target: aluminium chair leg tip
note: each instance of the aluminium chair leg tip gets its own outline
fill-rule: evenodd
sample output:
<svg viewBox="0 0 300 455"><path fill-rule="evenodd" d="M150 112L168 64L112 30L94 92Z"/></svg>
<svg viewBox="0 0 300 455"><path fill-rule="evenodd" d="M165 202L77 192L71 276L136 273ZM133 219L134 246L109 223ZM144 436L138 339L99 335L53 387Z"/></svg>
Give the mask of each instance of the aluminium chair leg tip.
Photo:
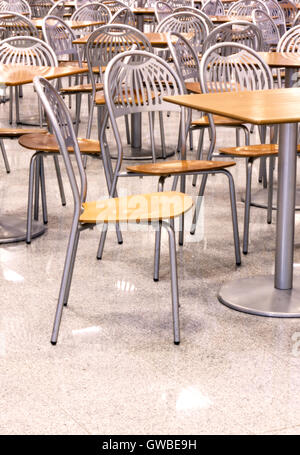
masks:
<svg viewBox="0 0 300 455"><path fill-rule="evenodd" d="M176 345L179 345L180 343L180 341L174 341L175 346Z"/></svg>
<svg viewBox="0 0 300 455"><path fill-rule="evenodd" d="M123 239L122 241L118 241L118 244L121 244L119 245L123 244Z"/></svg>
<svg viewBox="0 0 300 455"><path fill-rule="evenodd" d="M272 224L272 221L267 221L267 224L270 224L268 225Z"/></svg>
<svg viewBox="0 0 300 455"><path fill-rule="evenodd" d="M31 241L27 241L26 239L26 244L29 245L31 244Z"/></svg>
<svg viewBox="0 0 300 455"><path fill-rule="evenodd" d="M155 282L158 282L159 280L159 278L153 278L154 283Z"/></svg>
<svg viewBox="0 0 300 455"><path fill-rule="evenodd" d="M51 341L51 343L54 347L57 343L56 341Z"/></svg>
<svg viewBox="0 0 300 455"><path fill-rule="evenodd" d="M62 206L66 206L66 203L62 203Z"/></svg>
<svg viewBox="0 0 300 455"><path fill-rule="evenodd" d="M248 254L248 251L243 251L243 254L246 255Z"/></svg>
<svg viewBox="0 0 300 455"><path fill-rule="evenodd" d="M241 265L241 261L235 263L237 264L235 265L240 266Z"/></svg>

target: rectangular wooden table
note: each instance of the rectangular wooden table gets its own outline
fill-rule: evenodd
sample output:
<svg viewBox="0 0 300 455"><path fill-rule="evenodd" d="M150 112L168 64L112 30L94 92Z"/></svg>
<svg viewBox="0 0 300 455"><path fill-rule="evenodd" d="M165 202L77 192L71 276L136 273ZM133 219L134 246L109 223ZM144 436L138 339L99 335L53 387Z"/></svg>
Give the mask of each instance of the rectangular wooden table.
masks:
<svg viewBox="0 0 300 455"><path fill-rule="evenodd" d="M167 101L201 111L233 118L248 123L260 125L279 124L278 190L277 203L278 210L277 215L275 261L275 275L253 277L234 280L223 285L218 296L222 303L237 310L257 315L279 317L300 317L300 276L293 273L296 175L297 141L297 132L300 119L300 88L285 88L283 89L218 93L212 94L171 96L163 98Z"/></svg>
<svg viewBox="0 0 300 455"><path fill-rule="evenodd" d="M72 29L79 29L89 27L94 27L104 25L104 21L81 21L65 20L67 21L63 21ZM33 23L39 30L42 29L42 25L43 19L37 18L32 20Z"/></svg>

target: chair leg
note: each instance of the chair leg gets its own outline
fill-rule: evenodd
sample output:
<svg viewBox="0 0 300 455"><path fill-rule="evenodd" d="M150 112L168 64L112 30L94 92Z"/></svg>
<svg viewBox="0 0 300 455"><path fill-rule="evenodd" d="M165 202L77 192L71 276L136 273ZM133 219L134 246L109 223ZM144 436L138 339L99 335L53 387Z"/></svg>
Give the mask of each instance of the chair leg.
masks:
<svg viewBox="0 0 300 455"><path fill-rule="evenodd" d="M272 217L273 197L273 181L274 165L274 161L275 161L274 157L269 157L269 170L268 189L268 196L267 215L267 223L270 224L272 223Z"/></svg>
<svg viewBox="0 0 300 455"><path fill-rule="evenodd" d="M190 129L189 132L189 138L190 146L190 150L193 150L193 130Z"/></svg>
<svg viewBox="0 0 300 455"><path fill-rule="evenodd" d="M72 225L67 250L64 267L61 283L59 295L58 303L55 316L53 328L51 339L51 344L56 345L58 336L59 330L62 314L67 288L70 287L71 281L70 274L72 273L72 269L74 265L75 259L76 250L79 236L77 219L74 219Z"/></svg>
<svg viewBox="0 0 300 455"><path fill-rule="evenodd" d="M204 132L205 132L204 128L201 128L200 130L198 144L196 160L201 160L203 155L203 144ZM194 186L196 186L197 180L198 175L196 173L193 177L192 184Z"/></svg>
<svg viewBox="0 0 300 455"><path fill-rule="evenodd" d="M250 213L251 201L251 188L252 172L253 160L249 158L247 160L247 168L246 189L245 205L244 220L244 224L243 245L243 254L248 254L249 232Z"/></svg>
<svg viewBox="0 0 300 455"><path fill-rule="evenodd" d="M180 342L180 335L179 312L179 304L178 281L177 268L176 247L176 243L174 230L172 228L167 222L163 221L162 226L167 230L169 238L169 251L170 261L171 283L172 304L173 326L174 344L179 346Z"/></svg>
<svg viewBox="0 0 300 455"><path fill-rule="evenodd" d="M153 121L153 113L151 112L148 113L149 122L150 138L151 144L152 162L155 163L156 161L155 144L154 132Z"/></svg>
<svg viewBox="0 0 300 455"><path fill-rule="evenodd" d="M95 102L91 101L91 105L89 111L88 121L86 137L89 139L91 135L92 124L93 120L94 108L94 103Z"/></svg>
<svg viewBox="0 0 300 455"><path fill-rule="evenodd" d="M201 207L202 203L202 199L203 197L206 184L208 175L206 174L204 174L202 178L202 179L199 191L193 216L192 225L190 230L190 234L193 235L195 234L197 222Z"/></svg>
<svg viewBox="0 0 300 455"><path fill-rule="evenodd" d="M33 208L33 202L34 184L34 180L38 178L36 174L36 163L38 155L36 154L31 157L29 169L29 178L28 195L27 216L27 224L26 239L26 243L29 244L31 243L32 226Z"/></svg>
<svg viewBox="0 0 300 455"><path fill-rule="evenodd" d="M236 128L236 146L239 147L240 145L240 129L238 128Z"/></svg>
<svg viewBox="0 0 300 455"><path fill-rule="evenodd" d="M100 260L102 259L103 252L106 238L107 234L108 227L108 223L104 223L102 229L100 240L97 253L97 259Z"/></svg>
<svg viewBox="0 0 300 455"><path fill-rule="evenodd" d="M180 224L179 231L179 245L182 246L184 242L184 214L181 214L179 218L179 226ZM186 180L186 176L184 175L183 174L180 178L180 191L181 193L185 193L186 185L185 186Z"/></svg>
<svg viewBox="0 0 300 455"><path fill-rule="evenodd" d="M130 145L131 143L130 130L129 123L129 119L128 115L125 115L125 124L126 132L127 144Z"/></svg>
<svg viewBox="0 0 300 455"><path fill-rule="evenodd" d="M20 124L21 123L20 119L19 102L19 90L17 85L15 88L15 102L16 118L16 124Z"/></svg>
<svg viewBox="0 0 300 455"><path fill-rule="evenodd" d="M39 197L40 173L40 162L41 156L39 155L38 154L35 163L36 164L35 171L35 180L34 199L34 220L38 220L39 216Z"/></svg>
<svg viewBox="0 0 300 455"><path fill-rule="evenodd" d="M165 136L164 131L163 114L160 110L159 115L160 133L161 139L162 157L164 159L166 159L167 158L166 153Z"/></svg>
<svg viewBox="0 0 300 455"><path fill-rule="evenodd" d="M155 241L154 262L154 272L153 279L155 282L159 281L159 273L160 259L161 239L161 222L159 222L155 234ZM161 176L159 179L158 186L158 192L162 192L164 189L165 177Z"/></svg>
<svg viewBox="0 0 300 455"><path fill-rule="evenodd" d="M45 174L44 171L44 161L43 156L41 156L40 161L40 173L41 191L42 207L43 219L43 223L46 224L48 223L47 207L46 196Z"/></svg>
<svg viewBox="0 0 300 455"><path fill-rule="evenodd" d="M7 174L8 173L10 173L10 168L6 152L4 143L2 139L0 139L0 146L4 162Z"/></svg>
<svg viewBox="0 0 300 455"><path fill-rule="evenodd" d="M78 230L75 238L74 247L72 252L72 256L71 260L70 269L68 277L68 280L64 296L64 306L67 306L68 302L71 285L73 275L74 267L77 251L79 241L79 237L80 233Z"/></svg>
<svg viewBox="0 0 300 455"><path fill-rule="evenodd" d="M231 173L225 169L221 172L224 173L228 177L229 185L230 196L231 210L232 217L233 233L234 240L235 254L236 265L241 265L240 243L239 239L238 222L237 214L236 199L234 180Z"/></svg>
<svg viewBox="0 0 300 455"><path fill-rule="evenodd" d="M81 105L82 95L81 93L77 93L75 96L75 130L76 136L78 136L80 119L80 115Z"/></svg>
<svg viewBox="0 0 300 455"><path fill-rule="evenodd" d="M64 207L66 205L66 201L65 196L63 184L61 174L58 158L56 155L53 156L54 162L57 178L58 184L61 198L61 202Z"/></svg>
<svg viewBox="0 0 300 455"><path fill-rule="evenodd" d="M13 120L13 95L14 97L13 92L13 87L10 87L9 92L10 93L9 96L9 124L12 124Z"/></svg>

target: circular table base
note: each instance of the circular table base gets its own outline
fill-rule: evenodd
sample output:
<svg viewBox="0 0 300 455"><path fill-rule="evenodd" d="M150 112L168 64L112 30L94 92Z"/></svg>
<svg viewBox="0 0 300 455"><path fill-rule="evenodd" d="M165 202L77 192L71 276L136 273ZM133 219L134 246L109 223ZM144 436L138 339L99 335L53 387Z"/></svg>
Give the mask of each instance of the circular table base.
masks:
<svg viewBox="0 0 300 455"><path fill-rule="evenodd" d="M259 276L248 278L235 280L223 285L217 297L221 303L235 310L256 315L272 317L280 317L285 318L300 317L300 276L294 276L292 290L279 290L274 288L274 276Z"/></svg>
<svg viewBox="0 0 300 455"><path fill-rule="evenodd" d="M14 215L3 215L0 219L0 244L12 243L26 240L26 219L20 218ZM46 231L46 226L42 223L33 220L32 227L32 238L42 235Z"/></svg>
<svg viewBox="0 0 300 455"><path fill-rule="evenodd" d="M268 196L267 189L261 189L251 195L251 205L257 207L267 209L267 202ZM277 210L277 186L274 186L273 193L273 202L272 206L273 210ZM296 191L296 205L295 210L300 210L300 189L299 187ZM241 199L243 203L244 201L245 203L245 199L243 195Z"/></svg>

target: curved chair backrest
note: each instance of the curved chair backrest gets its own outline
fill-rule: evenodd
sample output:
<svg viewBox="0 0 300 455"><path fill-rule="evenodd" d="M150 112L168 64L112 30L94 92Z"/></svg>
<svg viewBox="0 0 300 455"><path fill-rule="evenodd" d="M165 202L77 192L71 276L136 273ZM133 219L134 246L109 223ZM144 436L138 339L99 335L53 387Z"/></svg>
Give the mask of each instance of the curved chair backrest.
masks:
<svg viewBox="0 0 300 455"><path fill-rule="evenodd" d="M75 0L75 10L77 10L83 6L84 5L91 3L92 1L95 2L95 1L99 3L102 1L100 0Z"/></svg>
<svg viewBox="0 0 300 455"><path fill-rule="evenodd" d="M276 47L280 39L280 34L276 24L270 16L262 10L255 9L252 14L253 23L261 30L263 38L264 48L263 50L268 51Z"/></svg>
<svg viewBox="0 0 300 455"><path fill-rule="evenodd" d="M287 25L291 25L296 17L298 12L298 9L296 5L292 2L288 0L284 0L280 2L280 6L284 14L286 22Z"/></svg>
<svg viewBox="0 0 300 455"><path fill-rule="evenodd" d="M129 7L126 7L119 9L112 17L110 21L111 24L124 24L132 26L135 26L135 19L133 14L130 8Z"/></svg>
<svg viewBox="0 0 300 455"><path fill-rule="evenodd" d="M29 18L31 18L31 9L29 5L26 0L0 0L0 11L4 11L15 12L22 14Z"/></svg>
<svg viewBox="0 0 300 455"><path fill-rule="evenodd" d="M201 9L206 15L214 16L225 15L225 13L223 5L221 1L219 0L209 0L205 2Z"/></svg>
<svg viewBox="0 0 300 455"><path fill-rule="evenodd" d="M39 65L37 66L57 66L58 64L57 59L52 49L43 41L35 37L23 36L16 37L10 37L0 42L0 62L8 64Z"/></svg>
<svg viewBox="0 0 300 455"><path fill-rule="evenodd" d="M79 62L79 65L81 68L82 64L78 47L72 42L77 38L73 32L62 19L55 16L48 15L43 21L42 25L43 35L45 40L50 46L54 51L58 59L58 60L69 61L75 60Z"/></svg>
<svg viewBox="0 0 300 455"><path fill-rule="evenodd" d="M185 90L185 82L199 82L200 70L199 60L191 45L189 43L181 34L174 32L170 32L168 35L168 44L177 73L180 77L182 81Z"/></svg>
<svg viewBox="0 0 300 455"><path fill-rule="evenodd" d="M106 67L112 59L112 58L120 53L128 51L134 46L138 49L143 49L151 53L154 51L150 43L143 33L137 29L128 25L122 24L108 24L99 28L92 33L89 38L86 45L85 50L92 86L94 95L96 92L96 83L93 71L95 67L99 68L100 80L102 77L102 69Z"/></svg>
<svg viewBox="0 0 300 455"><path fill-rule="evenodd" d="M28 2L31 9L31 11L32 17L37 18L43 18L47 15L54 4L54 0L29 0Z"/></svg>
<svg viewBox="0 0 300 455"><path fill-rule="evenodd" d="M158 23L162 22L165 18L171 15L174 11L172 6L166 2L162 1L157 1L155 4L155 16Z"/></svg>
<svg viewBox="0 0 300 455"><path fill-rule="evenodd" d="M111 19L111 14L109 9L105 5L98 2L93 2L89 3L86 3L74 12L72 16L71 15L71 20L78 21L100 21L104 23L102 24L108 23Z"/></svg>
<svg viewBox="0 0 300 455"><path fill-rule="evenodd" d="M216 44L208 49L203 56L200 63L200 82L203 93L216 92L273 89L273 79L271 71L269 67L259 55L252 49L237 43L226 43ZM227 47L227 52L223 49ZM230 53L233 49L234 53Z"/></svg>
<svg viewBox="0 0 300 455"><path fill-rule="evenodd" d="M197 14L204 19L208 27L209 32L214 29L215 26L214 25L209 16L206 14L201 10L194 7L189 7L185 6L187 7L180 7L175 9L174 12L174 13L181 12L191 12L195 14Z"/></svg>
<svg viewBox="0 0 300 455"><path fill-rule="evenodd" d="M300 53L300 25L297 25L289 30L283 35L278 43L277 48L277 52L289 52Z"/></svg>
<svg viewBox="0 0 300 455"><path fill-rule="evenodd" d="M57 0L48 12L48 15L51 16L55 16L61 18L70 18L71 14L71 10L70 8L65 6L66 0L59 0L58 2Z"/></svg>
<svg viewBox="0 0 300 455"><path fill-rule="evenodd" d="M284 13L280 5L277 0L265 0L265 3L269 11L269 14L277 26L279 31L281 37L286 31L286 21Z"/></svg>
<svg viewBox="0 0 300 455"><path fill-rule="evenodd" d="M266 5L263 1L259 0L239 0L238 2L234 2L229 9L227 13L228 16L247 16L251 17L251 15L254 9L261 9L265 11L265 12L269 14L269 11Z"/></svg>
<svg viewBox="0 0 300 455"><path fill-rule="evenodd" d="M74 203L74 209L73 218L77 224L82 208L82 203L86 201L87 187L87 180L77 139L73 126L71 117L67 107L61 97L48 81L38 76L34 78L34 86L45 111L51 130L55 136L66 167L67 173L72 191ZM73 156L75 156L76 166L79 171L79 178L76 178L73 167L71 163L68 147L72 147L74 151Z"/></svg>
<svg viewBox="0 0 300 455"><path fill-rule="evenodd" d="M252 48L256 51L261 51L263 48L263 38L261 32L257 26L247 21L232 21L228 23L222 24L215 28L210 33L206 39L203 44L203 53L212 46L216 43L221 42L233 42L242 44Z"/></svg>
<svg viewBox="0 0 300 455"><path fill-rule="evenodd" d="M194 1L192 0L168 0L167 3L174 9L176 9L180 7L186 8L184 7L194 7Z"/></svg>
<svg viewBox="0 0 300 455"><path fill-rule="evenodd" d="M37 29L33 23L27 17L17 13L9 12L9 16L6 12L0 11L0 27L5 30L3 37L22 36L30 36L39 37L39 33Z"/></svg>
<svg viewBox="0 0 300 455"><path fill-rule="evenodd" d="M202 53L202 48L203 42L207 36L209 32L208 27L204 19L198 15L193 13L185 12L179 12L171 15L158 24L155 32L171 32L186 33L189 35L188 39L198 54Z"/></svg>
<svg viewBox="0 0 300 455"><path fill-rule="evenodd" d="M185 126L184 110L163 100L164 96L184 94L184 88L179 76L172 69L169 64L159 57L149 52L135 50L119 54L114 57L109 64L105 72L104 81L104 91L107 108L118 150L118 158L115 170L115 176L119 172L122 161L122 155L123 151L121 137L117 122L117 118L129 114L147 112L157 112L179 110L181 113L181 125L182 131L186 131ZM102 125L101 138L105 125L105 121Z"/></svg>

